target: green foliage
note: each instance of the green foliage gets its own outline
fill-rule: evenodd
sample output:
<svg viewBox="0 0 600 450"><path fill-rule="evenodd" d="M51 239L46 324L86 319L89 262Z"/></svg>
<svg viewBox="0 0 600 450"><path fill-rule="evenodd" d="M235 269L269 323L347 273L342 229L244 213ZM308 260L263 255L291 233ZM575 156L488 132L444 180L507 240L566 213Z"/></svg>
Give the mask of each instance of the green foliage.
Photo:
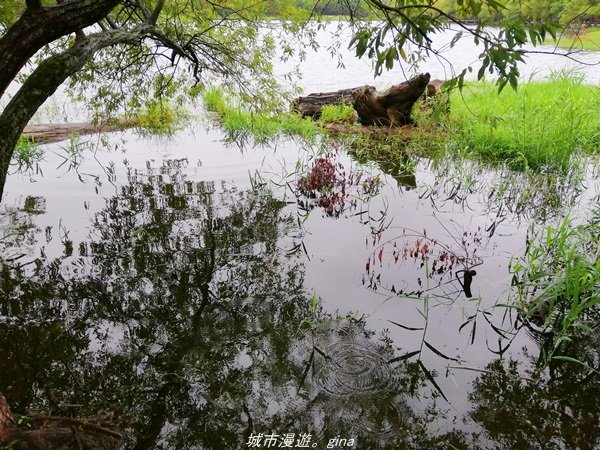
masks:
<svg viewBox="0 0 600 450"><path fill-rule="evenodd" d="M467 74L476 70L478 80L483 79L487 73L497 75L497 85L501 92L507 84L516 89L519 79L519 65L528 51L525 47L529 43L535 46L543 44L550 37L554 40L566 26L579 21L600 17L600 5L598 1L576 0L568 3L563 0L541 0L500 2L496 0L419 0L396 2L388 2L377 0L367 0L370 10L381 21L361 23L356 29L350 44L358 57L367 57L373 61L376 76L400 63L415 69L423 60L442 54L448 44L438 47L431 36L437 32L453 29L455 33L449 45L453 47L464 37L469 36L482 50L479 55L479 61L457 73L447 83L448 88L456 85L462 89ZM475 26L464 26L463 19L476 19Z"/></svg>
<svg viewBox="0 0 600 450"><path fill-rule="evenodd" d="M324 106L321 110L321 115L320 120L324 123L352 123L356 122L356 113L352 105L341 103L343 104L332 105L328 105Z"/></svg>
<svg viewBox="0 0 600 450"><path fill-rule="evenodd" d="M295 0L295 6L304 10L314 12L315 15L332 16L341 16L364 17L368 14L368 8L365 1L361 0L330 1L322 2L316 2L313 0Z"/></svg>
<svg viewBox="0 0 600 450"><path fill-rule="evenodd" d="M575 32L569 32L562 35L557 43L559 47L578 50L579 49L600 51L600 29L589 28L587 29L582 29Z"/></svg>
<svg viewBox="0 0 600 450"><path fill-rule="evenodd" d="M584 152L597 152L600 145L600 123L597 118L600 107L600 88L584 85L575 77L557 76L546 83L534 82L525 84L516 92L512 90L498 94L491 83L468 83L461 94L454 92L451 98L451 140L456 148L478 155L486 160L506 162L511 168L539 170L545 168L567 171L573 155Z"/></svg>
<svg viewBox="0 0 600 450"><path fill-rule="evenodd" d="M16 0L3 0L0 3L0 32L4 28L9 26L17 20L18 16L22 13L23 7L23 2Z"/></svg>
<svg viewBox="0 0 600 450"><path fill-rule="evenodd" d="M166 99L179 107L194 99L199 87L210 86L218 79L221 87L235 91L238 97L252 110L281 110L295 93L292 88L286 88L273 73L273 61L278 48L284 48L285 58L301 56L306 49L316 46L314 31L315 24L307 22L307 14L295 7L292 0L248 3L238 0L228 0L216 3L210 2L176 0L166 2L158 18L156 29L139 44L119 43L99 51L93 61L89 62L84 69L71 78L70 94L87 104L96 115L103 118L120 116L143 107L154 100ZM124 30L143 26L144 10L124 2L110 15L111 23ZM287 86L295 71L293 66L289 73L281 74ZM156 2L147 2L147 8L152 11ZM70 43L65 41L55 48L59 50ZM137 9L137 14L131 14L130 8ZM264 21L276 16L278 21Z"/></svg>
<svg viewBox="0 0 600 450"><path fill-rule="evenodd" d="M33 169L34 165L43 157L44 151L37 145L33 139L22 136L19 140L13 154L12 162L16 165L19 172Z"/></svg>
<svg viewBox="0 0 600 450"><path fill-rule="evenodd" d="M600 3L596 0L513 0L508 3L507 7L508 11L511 15L526 18L536 22L551 21L556 21L564 25L585 20L588 20L600 17Z"/></svg>
<svg viewBox="0 0 600 450"><path fill-rule="evenodd" d="M570 342L574 334L589 333L600 324L600 264L600 209L596 209L594 216L588 224L576 225L573 220L567 217L555 227L550 226L537 236L531 239L524 258L512 263L517 306L521 310L525 321L539 327L552 337L544 346L540 363L547 364L553 359L564 359L561 354L564 346Z"/></svg>
<svg viewBox="0 0 600 450"><path fill-rule="evenodd" d="M172 105L165 101L153 100L148 103L146 107L137 109L133 114L129 116L127 121L128 125L139 128L145 132L150 134L161 135L172 135L190 118L183 108Z"/></svg>
<svg viewBox="0 0 600 450"><path fill-rule="evenodd" d="M315 140L319 132L318 124L309 119L305 119L293 112L276 114L261 112L251 112L239 106L235 106L231 100L226 99L222 90L213 88L204 90L202 97L206 111L218 114L220 125L229 133L248 133L260 142L279 136L298 136L310 142Z"/></svg>

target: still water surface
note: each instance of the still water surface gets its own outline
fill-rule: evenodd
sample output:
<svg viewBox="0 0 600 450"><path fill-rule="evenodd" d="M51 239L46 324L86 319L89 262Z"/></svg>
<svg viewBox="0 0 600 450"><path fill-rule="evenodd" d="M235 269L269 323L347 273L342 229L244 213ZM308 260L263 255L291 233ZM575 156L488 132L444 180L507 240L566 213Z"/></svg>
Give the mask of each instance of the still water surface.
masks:
<svg viewBox="0 0 600 450"><path fill-rule="evenodd" d="M125 448L242 449L256 433L279 435L279 446L287 434L311 434L311 448L341 448L353 438L354 448L583 448L597 448L600 433L597 376L578 383L582 367L547 383L529 374L540 352L540 337L523 329L514 334L516 316L502 306L511 296L510 260L522 256L530 228L553 223L567 211L584 218L599 189L592 164L583 178L541 183L511 172L486 169L469 162L418 160L413 169L389 175L375 165L360 166L335 144L309 146L285 139L264 147L224 142L224 135L203 118L170 139L155 139L128 132L44 146L46 156L34 168L11 175L0 214L3 256L11 262L2 271L0 313L0 388L18 413L34 407L51 414L91 416L101 410L113 413L115 422L128 433ZM324 155L336 168L338 197L328 207L304 196L298 183ZM305 86L328 90L369 82L365 68L361 82L354 82L360 63L353 62L351 80L343 72L330 86L309 73ZM461 270L477 270L468 297ZM432 247L423 259L423 243ZM582 348L599 348L586 342Z"/></svg>

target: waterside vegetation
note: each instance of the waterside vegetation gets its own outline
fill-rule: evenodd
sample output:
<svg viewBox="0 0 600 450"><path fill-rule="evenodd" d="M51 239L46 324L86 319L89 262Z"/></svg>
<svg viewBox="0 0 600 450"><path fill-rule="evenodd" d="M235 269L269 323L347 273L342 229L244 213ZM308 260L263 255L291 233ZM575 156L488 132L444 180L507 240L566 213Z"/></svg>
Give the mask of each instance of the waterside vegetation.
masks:
<svg viewBox="0 0 600 450"><path fill-rule="evenodd" d="M521 318L525 326L532 332L544 338L539 363L542 367L563 361L576 362L586 366L593 372L594 361L574 360L564 355L574 338L593 335L600 321L600 296L598 287L600 286L600 210L597 206L586 223L578 224L574 219L567 217L561 220L558 224L540 229L532 229L530 239L524 257L511 263L515 293L514 304L521 312Z"/></svg>
<svg viewBox="0 0 600 450"><path fill-rule="evenodd" d="M566 172L574 155L597 153L600 148L600 121L597 116L600 109L600 87L584 85L576 76L558 75L546 82L532 82L522 84L517 91L504 89L499 95L495 86L490 83L474 83L466 85L462 92L451 95L449 125L452 145L456 150L479 156L486 161L505 162L512 168L540 170L549 168Z"/></svg>
<svg viewBox="0 0 600 450"><path fill-rule="evenodd" d="M314 143L316 135L336 131L335 138L359 148L363 158L367 157L371 148L375 156L384 150L387 160L405 161L407 152L426 157L450 153L521 171L554 171L567 173L577 156L597 154L600 144L600 122L597 117L600 106L600 88L583 84L581 79L574 75L559 74L544 82L522 83L518 90L506 89L499 94L496 85L484 81L465 84L462 91L456 90L423 100L415 109L414 114L418 126L398 129L363 127L356 124L351 105L328 106L319 121L304 120L292 111L275 115L267 113L249 113L227 101L221 91L213 89L205 91L203 98L206 109L217 113L221 125L227 132L249 132L259 141L281 134L298 136ZM343 124L337 128L330 124Z"/></svg>
<svg viewBox="0 0 600 450"><path fill-rule="evenodd" d="M557 45L562 48L566 48L576 50L583 49L581 50L600 51L600 28L597 27L593 28L588 28L578 29L571 32L568 32L559 37ZM552 44L554 43L548 40L548 44Z"/></svg>
<svg viewBox="0 0 600 450"><path fill-rule="evenodd" d="M309 142L314 142L319 132L319 125L310 120L302 118L297 114L291 112L274 114L266 111L262 112L252 112L242 107L235 105L230 96L226 96L223 91L217 88L212 88L204 91L202 95L203 103L207 112L214 113L222 128L228 133L235 135L242 133L248 133L258 142L264 142L278 136L298 136Z"/></svg>

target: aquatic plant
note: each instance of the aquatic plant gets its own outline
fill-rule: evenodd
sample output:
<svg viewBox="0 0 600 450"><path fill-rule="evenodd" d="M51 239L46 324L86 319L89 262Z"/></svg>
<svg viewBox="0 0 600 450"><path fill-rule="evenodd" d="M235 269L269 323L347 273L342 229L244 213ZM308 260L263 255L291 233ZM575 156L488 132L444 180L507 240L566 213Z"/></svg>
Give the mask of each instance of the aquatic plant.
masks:
<svg viewBox="0 0 600 450"><path fill-rule="evenodd" d="M540 338L541 345L540 364L545 366L554 360L567 359L563 354L565 346L578 334L590 334L600 323L600 230L600 208L596 208L593 216L589 223L577 225L572 218L566 217L558 225L547 227L540 231L531 233L524 257L511 261L510 268L513 274L514 300L514 307L520 311L520 319L526 327Z"/></svg>
<svg viewBox="0 0 600 450"><path fill-rule="evenodd" d="M336 167L332 161L324 156L316 159L309 173L298 181L298 187L301 193L308 196L315 195L316 192L324 192L332 189L336 180Z"/></svg>
<svg viewBox="0 0 600 450"><path fill-rule="evenodd" d="M205 109L209 112L217 113L220 126L227 132L237 134L242 132L249 133L257 142L263 142L278 136L297 136L309 142L314 142L319 133L319 125L311 120L302 118L299 114L291 112L277 114L269 112L251 112L235 105L235 98L225 98L225 94L221 89L214 88L203 90L202 98Z"/></svg>
<svg viewBox="0 0 600 450"><path fill-rule="evenodd" d="M136 127L145 134L171 136L185 124L190 118L189 114L182 108L163 100L151 100L145 107L139 108L128 117L127 126Z"/></svg>
<svg viewBox="0 0 600 450"><path fill-rule="evenodd" d="M472 298L471 284L476 272L474 268L483 262L476 250L482 246L482 234L483 230L479 227L473 231L465 229L454 232L442 225L450 236L449 243L430 235L426 229L419 231L402 227L400 235L382 241L382 232L375 233L364 243L372 250L366 262L362 283L369 289L376 291L380 290L398 296L421 298L427 292L446 298L458 293L464 293L467 298ZM383 267L398 267L411 262L423 270L423 275L416 278L416 286L410 286L407 280L402 280L400 285L396 276L384 273ZM443 289L445 285L461 286L448 293ZM442 288L441 292L434 292Z"/></svg>
<svg viewBox="0 0 600 450"><path fill-rule="evenodd" d="M361 169L351 169L347 171L343 163L339 161L336 151L337 146L331 151L316 158L308 171L297 180L296 187L296 194L299 198L299 206L302 211L308 212L316 206L321 207L327 216L338 218L348 209L353 210L357 207L361 198L366 197L367 201L378 194L381 186L381 180L377 177L369 176Z"/></svg>
<svg viewBox="0 0 600 450"><path fill-rule="evenodd" d="M18 172L32 170L35 165L43 158L44 151L39 147L33 139L22 136L19 140L12 157L12 162Z"/></svg>

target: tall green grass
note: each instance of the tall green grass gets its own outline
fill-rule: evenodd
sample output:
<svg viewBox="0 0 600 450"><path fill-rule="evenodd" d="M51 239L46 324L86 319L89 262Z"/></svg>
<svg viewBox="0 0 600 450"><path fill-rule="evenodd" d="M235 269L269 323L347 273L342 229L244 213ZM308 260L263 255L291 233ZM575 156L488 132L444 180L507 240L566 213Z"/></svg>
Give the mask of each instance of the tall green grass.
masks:
<svg viewBox="0 0 600 450"><path fill-rule="evenodd" d="M142 135L161 136L171 136L184 127L190 121L191 116L184 107L178 105L174 102L162 99L153 99L145 104L145 105L132 111L126 116L124 121L116 121L115 124L122 128L136 128Z"/></svg>
<svg viewBox="0 0 600 450"><path fill-rule="evenodd" d="M495 85L484 82L467 84L461 93L455 92L451 95L450 114L451 142L460 150L466 150L466 154L475 154L486 160L506 162L509 167L521 170L529 168L535 170L546 168L567 171L574 155L585 153L597 153L600 149L600 87L584 85L576 76L557 76L547 82L531 82L520 85L517 92L505 88L499 95Z"/></svg>
<svg viewBox="0 0 600 450"><path fill-rule="evenodd" d="M324 106L321 110L321 114L320 121L325 124L330 123L344 123L348 124L355 123L357 119L357 114L354 108L351 104L340 103L336 105L328 105Z"/></svg>
<svg viewBox="0 0 600 450"><path fill-rule="evenodd" d="M522 259L511 264L514 275L513 283L517 293L517 308L521 310L524 321L534 323L542 329L544 340L540 361L542 365L548 364L552 359L567 360L563 353L565 346L575 334L590 333L600 325L600 208L596 207L592 218L587 224L577 225L570 218L565 218L556 226L547 227L530 240L525 255Z"/></svg>
<svg viewBox="0 0 600 450"><path fill-rule="evenodd" d="M27 170L32 170L37 163L43 159L44 152L35 142L32 138L21 136L18 141L13 154L11 162L16 166L19 173Z"/></svg>
<svg viewBox="0 0 600 450"><path fill-rule="evenodd" d="M201 94L206 111L218 114L221 126L227 131L233 133L248 132L259 142L267 140L281 135L288 136L298 136L308 141L314 141L319 133L319 125L309 119L303 119L300 115L291 112L287 113L273 114L266 112L253 113L235 105L225 97L223 92L218 89L207 89Z"/></svg>

